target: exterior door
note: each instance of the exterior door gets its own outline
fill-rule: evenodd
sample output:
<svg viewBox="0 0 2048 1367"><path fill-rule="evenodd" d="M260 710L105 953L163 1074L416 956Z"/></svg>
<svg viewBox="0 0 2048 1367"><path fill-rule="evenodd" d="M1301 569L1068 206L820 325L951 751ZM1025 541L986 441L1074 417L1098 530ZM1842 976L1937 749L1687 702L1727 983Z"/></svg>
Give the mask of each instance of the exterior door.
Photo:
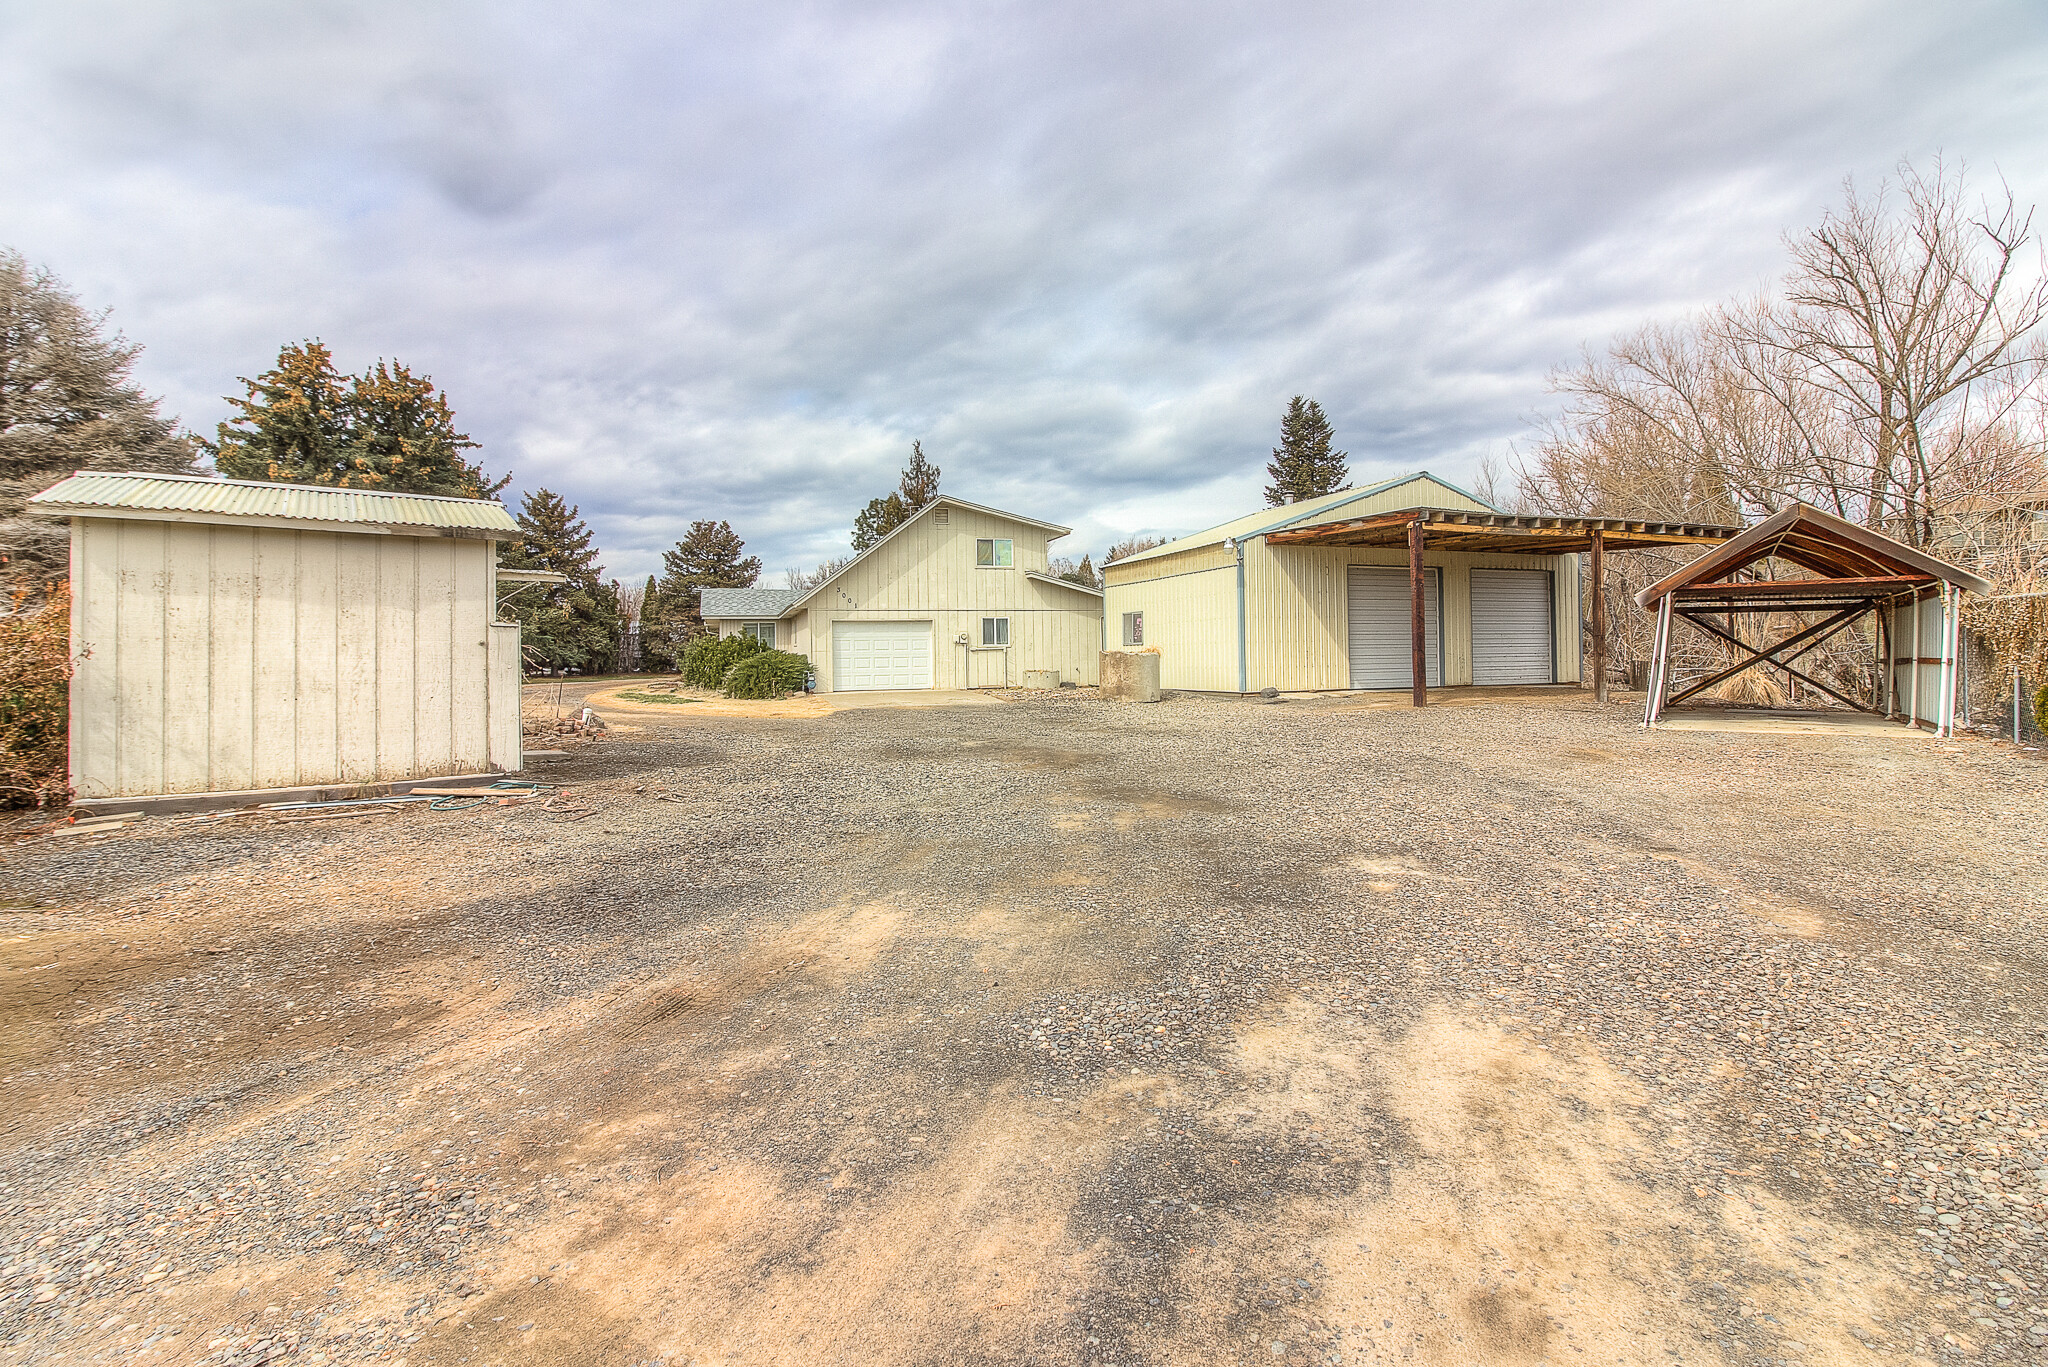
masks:
<svg viewBox="0 0 2048 1367"><path fill-rule="evenodd" d="M900 689L928 689L933 686L931 622L838 622L832 623L833 692Z"/></svg>
<svg viewBox="0 0 2048 1367"><path fill-rule="evenodd" d="M1471 573L1473 680L1476 685L1548 684L1555 681L1552 577L1549 571L1474 569Z"/></svg>
<svg viewBox="0 0 2048 1367"><path fill-rule="evenodd" d="M1347 588L1351 688L1358 689L1405 689L1412 686L1412 650L1410 580L1407 567L1350 566ZM1442 686L1442 659L1439 619L1440 580L1437 569L1426 568L1424 589L1426 682L1431 687Z"/></svg>

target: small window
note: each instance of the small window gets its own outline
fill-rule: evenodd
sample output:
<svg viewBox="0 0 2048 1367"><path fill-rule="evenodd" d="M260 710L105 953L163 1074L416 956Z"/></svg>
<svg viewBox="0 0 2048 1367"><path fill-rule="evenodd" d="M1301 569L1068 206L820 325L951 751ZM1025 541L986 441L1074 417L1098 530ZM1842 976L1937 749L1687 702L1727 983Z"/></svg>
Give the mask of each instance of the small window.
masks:
<svg viewBox="0 0 2048 1367"><path fill-rule="evenodd" d="M982 645L987 646L1007 646L1009 642L1009 619L1002 617L982 618Z"/></svg>
<svg viewBox="0 0 2048 1367"><path fill-rule="evenodd" d="M1141 611L1122 614L1123 632L1122 643L1127 646L1142 646L1144 642L1144 615Z"/></svg>
<svg viewBox="0 0 2048 1367"><path fill-rule="evenodd" d="M1013 566L1013 541L1009 539L979 539L977 543L977 566L982 567L1008 568Z"/></svg>
<svg viewBox="0 0 2048 1367"><path fill-rule="evenodd" d="M763 645L772 649L776 643L776 624L772 622L760 622L742 624L740 634L759 641Z"/></svg>

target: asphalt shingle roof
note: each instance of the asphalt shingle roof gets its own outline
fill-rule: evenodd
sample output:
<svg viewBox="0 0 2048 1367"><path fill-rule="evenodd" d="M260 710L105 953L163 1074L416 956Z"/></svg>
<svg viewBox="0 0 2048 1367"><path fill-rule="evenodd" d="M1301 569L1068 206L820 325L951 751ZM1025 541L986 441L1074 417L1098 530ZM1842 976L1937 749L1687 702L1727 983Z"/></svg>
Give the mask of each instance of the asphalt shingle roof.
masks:
<svg viewBox="0 0 2048 1367"><path fill-rule="evenodd" d="M739 588L705 588L700 591L701 613L707 619L748 619L771 620L777 618L804 595L799 591L783 589Z"/></svg>

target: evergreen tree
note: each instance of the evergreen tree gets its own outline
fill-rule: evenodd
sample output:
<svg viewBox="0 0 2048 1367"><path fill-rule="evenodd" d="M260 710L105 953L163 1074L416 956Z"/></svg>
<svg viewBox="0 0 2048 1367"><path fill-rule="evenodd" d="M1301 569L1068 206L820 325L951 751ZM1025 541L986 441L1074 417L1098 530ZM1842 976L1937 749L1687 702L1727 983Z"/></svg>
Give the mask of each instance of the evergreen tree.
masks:
<svg viewBox="0 0 2048 1367"><path fill-rule="evenodd" d="M381 360L358 376L342 377L324 343L312 340L282 347L275 367L253 379L242 377L246 396L227 399L239 416L218 426L216 442L204 443L220 472L229 478L389 490L471 498L491 498L509 482L509 476L494 481L461 454L478 444L454 428L454 416L444 393L400 363Z"/></svg>
<svg viewBox="0 0 2048 1367"><path fill-rule="evenodd" d="M892 493L885 498L874 498L861 513L857 515L852 536L852 547L856 554L866 550L910 518L911 510L906 506L900 493Z"/></svg>
<svg viewBox="0 0 2048 1367"><path fill-rule="evenodd" d="M651 574L641 593L637 668L673 670L678 667L678 661L662 648L666 626L665 609L656 578Z"/></svg>
<svg viewBox="0 0 2048 1367"><path fill-rule="evenodd" d="M705 631L701 613L700 591L705 588L737 588L754 586L763 567L760 557L744 555L744 542L726 521L693 520L685 537L663 555L663 575L646 593L655 606L643 606L642 649L665 667L674 668L688 639Z"/></svg>
<svg viewBox="0 0 2048 1367"><path fill-rule="evenodd" d="M61 520L23 514L26 499L78 470L191 473L198 449L130 378L139 347L104 331L105 315L89 313L59 280L13 251L0 250L0 577L36 589L68 575L68 527Z"/></svg>
<svg viewBox="0 0 2048 1367"><path fill-rule="evenodd" d="M940 469L930 464L921 449L921 441L914 441L912 457L900 476L899 489L907 513L914 513L932 501L939 493Z"/></svg>
<svg viewBox="0 0 2048 1367"><path fill-rule="evenodd" d="M929 461L922 451L921 441L914 441L910 461L900 475L898 491L872 500L856 518L852 540L853 549L856 554L864 551L909 519L938 496L941 471Z"/></svg>
<svg viewBox="0 0 2048 1367"><path fill-rule="evenodd" d="M508 595L504 607L522 625L522 646L531 663L556 668L606 669L614 664L618 653L619 611L616 588L602 582L592 535L577 509L546 488L528 494L518 515L523 540L507 547L500 562L507 567L548 571L568 576L566 584L521 586Z"/></svg>
<svg viewBox="0 0 2048 1367"><path fill-rule="evenodd" d="M1348 453L1331 449L1333 437L1332 427L1318 402L1297 395L1292 398L1282 422L1281 445L1272 451L1272 461L1267 468L1274 483L1265 489L1267 504L1277 506L1331 494L1345 487Z"/></svg>
<svg viewBox="0 0 2048 1367"><path fill-rule="evenodd" d="M1084 553L1079 565L1069 572L1062 573L1059 577L1089 588L1100 588L1100 580L1093 566L1091 557Z"/></svg>

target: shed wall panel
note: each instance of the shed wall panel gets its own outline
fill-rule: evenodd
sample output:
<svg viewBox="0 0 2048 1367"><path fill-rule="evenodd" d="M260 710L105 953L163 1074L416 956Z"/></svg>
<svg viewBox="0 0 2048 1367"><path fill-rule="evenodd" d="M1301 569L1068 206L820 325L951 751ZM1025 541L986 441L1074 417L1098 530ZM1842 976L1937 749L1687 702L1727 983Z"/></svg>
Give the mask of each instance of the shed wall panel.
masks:
<svg viewBox="0 0 2048 1367"><path fill-rule="evenodd" d="M118 699L116 793L165 791L163 713L166 658L164 648L164 548L166 524L123 523L120 529L117 604L117 648L109 654Z"/></svg>
<svg viewBox="0 0 2048 1367"><path fill-rule="evenodd" d="M454 546L447 542L415 539L418 570L415 592L418 608L414 620L414 693L411 701L416 759L423 773L439 757L455 754L454 723L450 686L453 669L456 589Z"/></svg>
<svg viewBox="0 0 2048 1367"><path fill-rule="evenodd" d="M488 638L496 606L491 558L464 554L458 546L453 570L454 586L453 616L454 656L449 688L454 750L453 772L480 772L489 768L491 751L489 721Z"/></svg>
<svg viewBox="0 0 2048 1367"><path fill-rule="evenodd" d="M318 704L303 696L300 667L303 655L303 610L299 589L299 534L254 533L252 696L252 787L283 787L298 784L307 729L301 718Z"/></svg>
<svg viewBox="0 0 2048 1367"><path fill-rule="evenodd" d="M256 787L254 715L256 641L255 628L256 533L252 528L212 527L213 570L210 583L209 687L205 713L209 726L206 754L209 790L238 790Z"/></svg>
<svg viewBox="0 0 2048 1367"><path fill-rule="evenodd" d="M119 717L115 651L105 644L117 639L120 602L120 525L96 521L86 525L90 533L73 535L73 651L79 658L71 685L70 727L73 785L82 798L119 794Z"/></svg>
<svg viewBox="0 0 2048 1367"><path fill-rule="evenodd" d="M489 702L490 542L319 532L201 523L84 518L73 520L74 650L84 654L72 683L73 785L83 797L114 797L385 780L484 770L494 749ZM518 642L513 626L497 652L504 709L494 750L518 758Z"/></svg>
<svg viewBox="0 0 2048 1367"><path fill-rule="evenodd" d="M377 545L352 537L335 539L336 748L340 777L347 782L373 782L377 773L377 749L379 584Z"/></svg>
<svg viewBox="0 0 2048 1367"><path fill-rule="evenodd" d="M415 775L416 667L419 559L417 538L379 538L375 539L377 583L376 632L375 766L379 776L409 777Z"/></svg>

